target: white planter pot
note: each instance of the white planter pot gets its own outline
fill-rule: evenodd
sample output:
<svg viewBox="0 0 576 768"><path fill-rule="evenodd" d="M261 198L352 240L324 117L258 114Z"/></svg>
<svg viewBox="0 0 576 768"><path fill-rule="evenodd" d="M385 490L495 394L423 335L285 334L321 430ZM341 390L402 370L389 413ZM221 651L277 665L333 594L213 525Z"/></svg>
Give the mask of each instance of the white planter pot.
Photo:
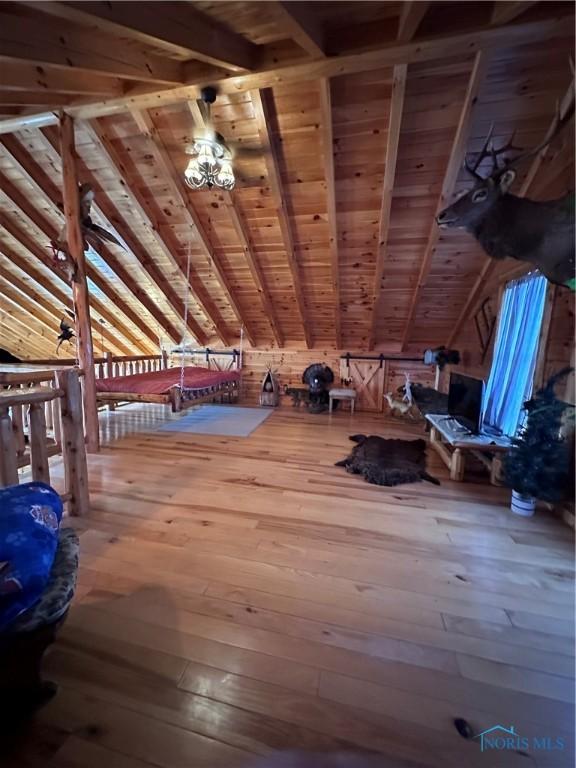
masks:
<svg viewBox="0 0 576 768"><path fill-rule="evenodd" d="M516 514L522 516L529 517L534 514L536 503L536 499L530 496L524 495L512 489L511 507L511 511Z"/></svg>

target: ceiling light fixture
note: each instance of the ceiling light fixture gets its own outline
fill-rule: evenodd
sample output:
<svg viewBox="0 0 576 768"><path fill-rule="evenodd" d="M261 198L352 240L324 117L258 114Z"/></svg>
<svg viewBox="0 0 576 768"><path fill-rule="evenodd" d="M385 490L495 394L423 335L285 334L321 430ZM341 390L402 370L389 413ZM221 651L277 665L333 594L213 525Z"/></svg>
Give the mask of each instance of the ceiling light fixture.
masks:
<svg viewBox="0 0 576 768"><path fill-rule="evenodd" d="M214 88L204 88L201 93L202 99L198 103L199 107L203 107L204 117L204 136L200 138L194 138L194 144L185 151L192 156L184 172L186 183L193 189L210 189L215 186L225 190L232 190L236 184L232 166L232 154L225 141L221 135L212 129L210 117L210 105L215 102L216 92Z"/></svg>

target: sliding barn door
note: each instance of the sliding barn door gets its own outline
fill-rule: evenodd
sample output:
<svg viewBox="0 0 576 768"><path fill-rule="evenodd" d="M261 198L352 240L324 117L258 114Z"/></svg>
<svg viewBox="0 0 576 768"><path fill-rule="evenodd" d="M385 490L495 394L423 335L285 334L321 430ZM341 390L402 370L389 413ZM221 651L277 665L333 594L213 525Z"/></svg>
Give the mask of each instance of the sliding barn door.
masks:
<svg viewBox="0 0 576 768"><path fill-rule="evenodd" d="M357 394L356 407L360 410L382 412L383 408L383 401L384 385L387 374L387 361L381 365L379 360L372 361L368 360L365 361L361 360L356 361L352 359L350 363L349 375L352 380L350 386L357 390Z"/></svg>

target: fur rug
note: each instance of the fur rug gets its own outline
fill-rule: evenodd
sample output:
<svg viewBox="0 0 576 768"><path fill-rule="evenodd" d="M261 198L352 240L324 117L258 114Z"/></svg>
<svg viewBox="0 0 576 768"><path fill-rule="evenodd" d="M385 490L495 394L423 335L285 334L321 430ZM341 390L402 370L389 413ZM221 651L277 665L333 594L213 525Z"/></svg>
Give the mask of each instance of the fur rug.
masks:
<svg viewBox="0 0 576 768"><path fill-rule="evenodd" d="M439 481L426 472L426 442L421 439L407 441L398 439L385 439L377 436L355 435L349 438L357 444L348 457L341 461L336 463L336 466L344 466L348 472L355 474L361 474L367 482L378 485L393 486L425 480L439 486Z"/></svg>

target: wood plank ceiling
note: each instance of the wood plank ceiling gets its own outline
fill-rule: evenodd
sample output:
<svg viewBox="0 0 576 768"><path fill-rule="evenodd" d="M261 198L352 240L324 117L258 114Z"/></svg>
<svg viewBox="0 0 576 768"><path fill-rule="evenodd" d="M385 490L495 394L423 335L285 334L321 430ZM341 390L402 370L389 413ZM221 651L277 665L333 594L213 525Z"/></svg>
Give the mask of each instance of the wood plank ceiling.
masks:
<svg viewBox="0 0 576 768"><path fill-rule="evenodd" d="M243 327L245 340L254 346L397 351L445 343L476 299L488 260L467 234L438 231L433 215L467 183L459 171L465 152L477 150L493 121L498 140L517 130L516 143L526 147L541 138L570 82L573 47L573 3L391 2L203 2L158 2L0 2L0 345L23 357L52 357L59 320L71 306L71 291L54 262L49 243L63 226L57 117L62 107L75 118L79 177L95 189L94 220L112 232L125 244L87 253L95 349L123 354L149 353L181 342L186 294L190 305L185 339L198 344L236 345ZM203 122L196 101L201 86L210 82L220 89L212 115L218 132L244 151L233 160L238 184L233 192L191 190L184 184L185 149ZM571 179L573 144L565 136L531 191L543 197L562 192Z"/></svg>

